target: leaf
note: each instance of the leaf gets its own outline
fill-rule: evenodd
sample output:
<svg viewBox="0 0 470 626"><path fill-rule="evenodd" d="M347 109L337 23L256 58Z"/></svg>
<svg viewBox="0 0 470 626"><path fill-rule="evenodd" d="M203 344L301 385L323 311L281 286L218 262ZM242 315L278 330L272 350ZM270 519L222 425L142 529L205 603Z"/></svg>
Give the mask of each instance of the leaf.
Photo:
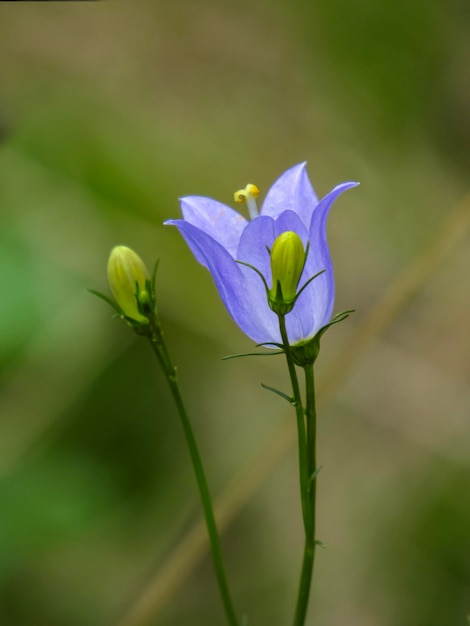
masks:
<svg viewBox="0 0 470 626"><path fill-rule="evenodd" d="M274 355L281 354L284 352L282 351L271 351L273 352L269 352L261 353L262 352L243 353L231 355L229 355L222 357L222 360L227 360L244 357L251 356L270 356Z"/></svg>
<svg viewBox="0 0 470 626"><path fill-rule="evenodd" d="M260 383L263 388L273 392L274 393L289 402L289 404L294 405L295 401L293 397L288 395L281 391L273 387L264 384L264 383Z"/></svg>

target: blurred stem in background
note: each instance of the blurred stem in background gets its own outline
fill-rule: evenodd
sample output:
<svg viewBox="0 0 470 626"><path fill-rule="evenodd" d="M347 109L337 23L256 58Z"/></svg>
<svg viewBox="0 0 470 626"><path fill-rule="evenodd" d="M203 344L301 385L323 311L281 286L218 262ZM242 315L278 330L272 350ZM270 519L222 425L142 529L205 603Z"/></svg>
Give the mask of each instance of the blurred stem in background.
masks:
<svg viewBox="0 0 470 626"><path fill-rule="evenodd" d="M213 561L218 583L228 622L232 626L237 626L238 622L230 595L223 562L219 536L214 515L211 497L198 447L184 403L179 386L176 368L172 363L164 339L158 315L149 315L151 333L147 335L153 350L159 361L167 380L180 417L193 468L196 478L204 514L211 547Z"/></svg>
<svg viewBox="0 0 470 626"><path fill-rule="evenodd" d="M178 381L176 368L173 364L165 341L156 303L155 282L157 263L151 280L143 262L135 252L125 246L116 246L111 253L108 264L108 280L117 304L98 292L92 292L111 304L116 311L138 334L147 338L160 364L167 381L179 415L188 447L198 487L209 537L214 567L228 623L232 626L239 626L228 586L222 555L219 536L214 515L211 496L198 447L184 403Z"/></svg>

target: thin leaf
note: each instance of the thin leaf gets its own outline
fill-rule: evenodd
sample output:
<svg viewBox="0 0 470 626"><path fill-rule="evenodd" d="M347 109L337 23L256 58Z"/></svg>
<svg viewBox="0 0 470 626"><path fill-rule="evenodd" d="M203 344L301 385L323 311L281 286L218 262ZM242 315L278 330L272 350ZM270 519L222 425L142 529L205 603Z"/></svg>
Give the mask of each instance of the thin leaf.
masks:
<svg viewBox="0 0 470 626"><path fill-rule="evenodd" d="M294 398L275 388L264 384L265 383L260 383L263 388L268 390L274 393L289 402L289 404L294 405Z"/></svg>
<svg viewBox="0 0 470 626"><path fill-rule="evenodd" d="M270 351L272 352L267 352L263 353L259 352L243 353L231 355L229 355L222 357L222 360L227 360L244 357L251 356L270 356L274 355L281 354L284 352L282 351Z"/></svg>

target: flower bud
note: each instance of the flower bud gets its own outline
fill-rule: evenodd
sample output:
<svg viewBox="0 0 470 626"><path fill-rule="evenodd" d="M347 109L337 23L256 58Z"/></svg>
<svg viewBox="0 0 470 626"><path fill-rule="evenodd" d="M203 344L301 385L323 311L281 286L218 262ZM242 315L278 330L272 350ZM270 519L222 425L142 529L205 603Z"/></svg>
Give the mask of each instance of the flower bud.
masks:
<svg viewBox="0 0 470 626"><path fill-rule="evenodd" d="M305 263L305 252L302 241L298 235L292 231L286 231L276 238L271 251L272 288L269 292L269 299L270 307L277 313L286 314L294 307L297 292L297 288Z"/></svg>
<svg viewBox="0 0 470 626"><path fill-rule="evenodd" d="M111 252L108 263L108 282L115 299L125 316L141 323L145 323L149 320L139 311L138 298L142 302L145 298L149 274L141 258L131 249L125 246L115 246Z"/></svg>

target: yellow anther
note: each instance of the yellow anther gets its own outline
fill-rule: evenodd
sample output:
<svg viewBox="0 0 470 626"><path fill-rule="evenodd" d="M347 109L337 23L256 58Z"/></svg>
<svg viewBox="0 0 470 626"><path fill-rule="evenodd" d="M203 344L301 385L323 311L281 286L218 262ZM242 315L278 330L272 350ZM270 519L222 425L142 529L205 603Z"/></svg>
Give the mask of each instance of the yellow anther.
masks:
<svg viewBox="0 0 470 626"><path fill-rule="evenodd" d="M240 203L244 202L246 200L246 196L245 189L241 189L243 190L239 190L234 193L234 198L235 202Z"/></svg>
<svg viewBox="0 0 470 626"><path fill-rule="evenodd" d="M240 189L233 194L236 202L247 202L249 198L256 198L259 194L259 190L257 186L250 183L244 189Z"/></svg>
<svg viewBox="0 0 470 626"><path fill-rule="evenodd" d="M252 184L248 184L244 189L239 190L235 192L234 197L235 201L239 203L246 202L248 207L249 212L251 219L252 219L258 215L258 212L255 199L259 194L259 190L256 185Z"/></svg>

